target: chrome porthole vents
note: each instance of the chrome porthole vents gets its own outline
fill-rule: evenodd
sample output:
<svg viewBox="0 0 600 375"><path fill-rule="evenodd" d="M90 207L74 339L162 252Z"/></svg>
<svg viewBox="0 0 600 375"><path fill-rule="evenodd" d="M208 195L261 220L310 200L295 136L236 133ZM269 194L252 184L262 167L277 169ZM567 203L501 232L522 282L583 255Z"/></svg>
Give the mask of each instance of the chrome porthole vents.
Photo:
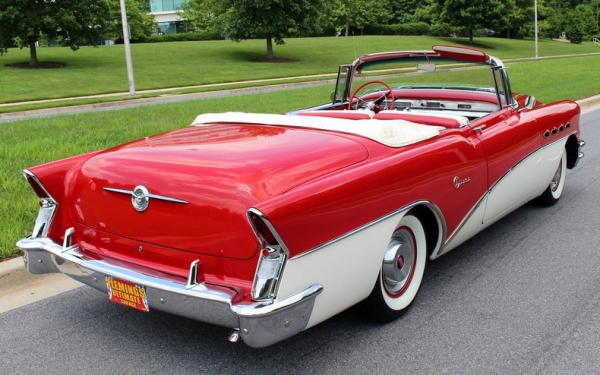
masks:
<svg viewBox="0 0 600 375"><path fill-rule="evenodd" d="M272 301L276 298L283 271L288 258L289 252L283 241L269 220L258 209L252 208L247 212L248 220L259 242L261 248L250 297L255 301L266 302Z"/></svg>

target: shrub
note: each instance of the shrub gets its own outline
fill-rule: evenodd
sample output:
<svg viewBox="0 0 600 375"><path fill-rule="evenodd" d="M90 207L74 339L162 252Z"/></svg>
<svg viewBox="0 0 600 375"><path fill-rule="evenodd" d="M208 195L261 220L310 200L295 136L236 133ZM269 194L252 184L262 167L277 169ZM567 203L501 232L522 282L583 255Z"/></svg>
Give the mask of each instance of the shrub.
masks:
<svg viewBox="0 0 600 375"><path fill-rule="evenodd" d="M430 31L430 27L427 23L423 22L412 22L414 23L392 24L388 25L382 24L374 25L365 29L365 33L369 34L384 35L427 35Z"/></svg>
<svg viewBox="0 0 600 375"><path fill-rule="evenodd" d="M449 24L443 23L437 23L433 25L432 24L430 31L430 35L437 36L441 36L446 37L451 35L452 34L458 34L454 27L450 26Z"/></svg>
<svg viewBox="0 0 600 375"><path fill-rule="evenodd" d="M178 33L168 34L158 35L160 34L155 34L133 40L132 39L132 43L157 43L164 42L187 41L193 41L214 40L223 39L218 33L210 32L202 32L198 31L196 32ZM123 42L122 38L116 40L116 44L122 44Z"/></svg>
<svg viewBox="0 0 600 375"><path fill-rule="evenodd" d="M583 40L583 33L576 31L574 31L570 33L567 33L567 38L574 44L581 44Z"/></svg>

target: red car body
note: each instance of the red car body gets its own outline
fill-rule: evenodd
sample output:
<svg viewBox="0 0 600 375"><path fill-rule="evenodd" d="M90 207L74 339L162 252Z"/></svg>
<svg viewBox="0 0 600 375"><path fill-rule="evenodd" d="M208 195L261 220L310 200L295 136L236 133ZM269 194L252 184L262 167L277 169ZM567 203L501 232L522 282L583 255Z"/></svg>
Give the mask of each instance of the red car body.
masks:
<svg viewBox="0 0 600 375"><path fill-rule="evenodd" d="M514 209L544 192L563 156L570 169L580 160L579 109L575 102L533 103L529 97L515 94L511 100L476 91L424 89L394 89L394 97L498 105L498 109L463 126L453 126L453 117L438 117L439 135L396 148L360 134L296 125L232 121L209 122L131 142L121 146L29 168L25 174L41 200L42 207L32 236L17 243L27 254L31 273L61 272L106 292L105 277L117 278L145 289L144 299L150 310L154 308L233 328L232 341L241 336L247 344L257 347L270 345L314 325L368 297L377 286L383 251L398 221L409 212L422 223L429 260L442 255ZM319 122L329 115L341 119L360 115L360 110L337 113L348 105L348 100L302 111ZM505 69L497 59L465 49L445 50L447 57L492 64L498 69ZM444 55L443 49L428 51L366 55L352 65L355 72L363 63L415 54ZM424 117L421 126L433 119Z"/></svg>

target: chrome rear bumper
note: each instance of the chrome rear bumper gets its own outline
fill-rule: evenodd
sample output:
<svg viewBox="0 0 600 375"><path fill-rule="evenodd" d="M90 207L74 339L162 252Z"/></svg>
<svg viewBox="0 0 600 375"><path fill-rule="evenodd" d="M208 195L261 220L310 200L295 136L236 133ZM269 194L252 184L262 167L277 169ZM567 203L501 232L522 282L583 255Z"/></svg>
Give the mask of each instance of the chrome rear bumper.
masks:
<svg viewBox="0 0 600 375"><path fill-rule="evenodd" d="M17 243L17 247L24 251L28 271L33 274L55 273L59 272L103 292L107 292L105 277L110 276L145 286L149 309L155 309L197 320L239 330L240 336L247 345L258 348L268 346L297 334L305 329L311 316L316 296L323 290L321 285L312 285L290 297L270 303L260 303L234 304L236 292L229 288L201 283L191 286L176 278L155 272L144 272L131 265L94 259L84 256L76 246L62 246L47 238L24 238Z"/></svg>

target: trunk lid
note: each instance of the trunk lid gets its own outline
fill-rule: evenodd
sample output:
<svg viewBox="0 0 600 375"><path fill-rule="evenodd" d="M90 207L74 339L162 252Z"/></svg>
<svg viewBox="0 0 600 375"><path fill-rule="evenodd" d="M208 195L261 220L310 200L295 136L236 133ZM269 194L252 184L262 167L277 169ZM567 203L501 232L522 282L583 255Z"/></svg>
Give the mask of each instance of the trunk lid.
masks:
<svg viewBox="0 0 600 375"><path fill-rule="evenodd" d="M94 156L83 165L70 194L75 205L72 213L82 224L127 238L199 254L245 259L252 257L257 249L257 242L246 219L246 211L257 203L287 191L310 180L361 161L369 157L365 147L345 136L320 131L256 125L210 125L183 129L144 139L111 149ZM184 200L187 204L151 198L147 209L141 213L132 206L131 195L109 189L131 191L141 184L152 194Z"/></svg>

